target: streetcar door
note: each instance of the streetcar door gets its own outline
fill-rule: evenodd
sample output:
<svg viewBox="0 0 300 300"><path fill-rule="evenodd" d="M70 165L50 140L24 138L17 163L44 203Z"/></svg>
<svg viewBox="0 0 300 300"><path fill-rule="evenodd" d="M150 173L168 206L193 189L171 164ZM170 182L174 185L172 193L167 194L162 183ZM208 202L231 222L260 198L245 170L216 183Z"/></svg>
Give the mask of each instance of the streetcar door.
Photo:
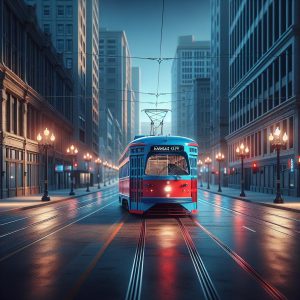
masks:
<svg viewBox="0 0 300 300"><path fill-rule="evenodd" d="M141 209L140 204L142 195L143 185L143 178L142 180L143 172L143 156L139 155L138 157L137 155L137 171L136 175L137 180L136 193L137 209Z"/></svg>

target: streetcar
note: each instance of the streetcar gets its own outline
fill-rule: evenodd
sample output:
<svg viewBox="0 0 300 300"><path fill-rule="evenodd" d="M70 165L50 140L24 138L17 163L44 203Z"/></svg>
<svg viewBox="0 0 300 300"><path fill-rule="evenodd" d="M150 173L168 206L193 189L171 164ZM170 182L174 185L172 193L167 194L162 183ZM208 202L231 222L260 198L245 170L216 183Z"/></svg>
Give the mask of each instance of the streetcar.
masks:
<svg viewBox="0 0 300 300"><path fill-rule="evenodd" d="M168 205L176 204L181 206L191 213L197 212L197 167L198 145L194 140L185 137L173 136L145 136L133 140L127 147L121 156L119 163L119 203L131 213L136 214L143 214L155 205L163 204Z"/></svg>

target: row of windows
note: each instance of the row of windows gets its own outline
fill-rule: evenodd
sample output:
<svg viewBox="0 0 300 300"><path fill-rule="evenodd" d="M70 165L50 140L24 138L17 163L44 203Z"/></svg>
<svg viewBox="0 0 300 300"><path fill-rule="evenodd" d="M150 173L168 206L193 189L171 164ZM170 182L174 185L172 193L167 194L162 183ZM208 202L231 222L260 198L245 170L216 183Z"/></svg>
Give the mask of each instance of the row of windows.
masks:
<svg viewBox="0 0 300 300"><path fill-rule="evenodd" d="M56 42L56 48L58 52L72 52L73 48L73 40L71 39L65 39L67 40L61 39L57 39Z"/></svg>
<svg viewBox="0 0 300 300"><path fill-rule="evenodd" d="M231 64L231 73L230 84L231 88L236 85L239 81L249 70L266 52L270 48L271 48L278 39L289 27L292 23L292 14L293 0L278 0L270 1L270 4L264 12L262 18L258 20L253 30L248 35L247 33L253 21L253 19L250 23L249 14L253 15L253 6L248 11L248 8L256 3L261 1L254 1L248 0L246 5L244 8L242 13L234 26L230 36L230 53L234 54ZM256 18L256 14L252 16Z"/></svg>
<svg viewBox="0 0 300 300"><path fill-rule="evenodd" d="M250 135L246 137L242 140L236 143L229 145L229 162L239 161L239 157L236 154L236 149L242 142L249 147L250 152L248 158L254 158L259 156L271 154L274 150L270 143L268 139L270 133L273 133L276 127L279 127L283 133L286 132L288 136L288 140L287 145L283 148L284 150L294 148L294 122L293 117L288 118L290 119L285 119L278 123L269 127L265 128Z"/></svg>
<svg viewBox="0 0 300 300"><path fill-rule="evenodd" d="M291 46L279 56L261 74L236 97L230 102L230 132L233 132L248 124L282 103L293 96L292 75L293 70L292 57L292 46Z"/></svg>
<svg viewBox="0 0 300 300"><path fill-rule="evenodd" d="M57 5L56 10L56 16L61 17L72 17L73 13L73 9L72 5L65 5L67 6L61 5ZM44 17L50 17L51 15L51 9L50 5L44 5L43 8L43 13Z"/></svg>
<svg viewBox="0 0 300 300"><path fill-rule="evenodd" d="M8 25L3 27L3 40L4 44L2 62L24 81L27 83L40 94L44 96L49 102L49 103L55 107L55 98L58 94L63 101L62 95L67 97L72 94L72 89L71 85L68 85L66 80L58 75L60 71L54 65L47 56L45 51L41 49L40 44L33 38L29 32L25 31L25 27L21 25L20 21L6 4L3 10L4 22ZM63 112L68 119L71 119L72 107L72 102L70 99L66 98L65 110ZM44 41L38 41L41 43Z"/></svg>

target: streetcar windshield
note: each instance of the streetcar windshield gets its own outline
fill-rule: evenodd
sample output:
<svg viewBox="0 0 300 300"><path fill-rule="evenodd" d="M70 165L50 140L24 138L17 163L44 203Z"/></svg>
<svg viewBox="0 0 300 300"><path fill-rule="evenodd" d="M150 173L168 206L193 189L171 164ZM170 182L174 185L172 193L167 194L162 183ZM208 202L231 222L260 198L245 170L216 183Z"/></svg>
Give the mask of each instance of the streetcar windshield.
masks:
<svg viewBox="0 0 300 300"><path fill-rule="evenodd" d="M188 175L189 173L187 162L187 161L185 157L181 155L156 155L156 154L149 157L147 163L145 173L147 175L165 176L168 175Z"/></svg>

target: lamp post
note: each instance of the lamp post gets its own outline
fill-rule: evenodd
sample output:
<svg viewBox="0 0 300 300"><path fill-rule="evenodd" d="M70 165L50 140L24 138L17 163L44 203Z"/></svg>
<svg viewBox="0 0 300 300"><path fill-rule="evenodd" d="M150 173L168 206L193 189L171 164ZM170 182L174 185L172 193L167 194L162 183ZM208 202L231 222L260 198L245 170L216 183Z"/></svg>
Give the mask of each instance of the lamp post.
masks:
<svg viewBox="0 0 300 300"><path fill-rule="evenodd" d="M44 180L44 193L41 199L43 201L48 201L50 200L50 196L48 194L48 151L49 149L54 147L54 145L55 137L53 133L50 136L50 131L46 128L43 132L43 134L39 133L37 136L37 140L40 148L44 153L45 151L45 161Z"/></svg>
<svg viewBox="0 0 300 300"><path fill-rule="evenodd" d="M212 161L210 157L206 157L205 159L205 163L207 166L207 189L210 189L210 180L209 167Z"/></svg>
<svg viewBox="0 0 300 300"><path fill-rule="evenodd" d="M202 168L203 164L202 160L198 160L198 164L200 167L200 173L199 171L200 177L200 187L203 187L202 176Z"/></svg>
<svg viewBox="0 0 300 300"><path fill-rule="evenodd" d="M97 166L97 177L98 189L100 189L100 166L102 162L100 158L97 158L95 161L95 162Z"/></svg>
<svg viewBox="0 0 300 300"><path fill-rule="evenodd" d="M223 155L220 151L216 156L216 160L218 161L218 167L219 171L218 178L218 183L219 187L218 188L218 192L222 192L221 185L221 162L225 161L224 160L224 153Z"/></svg>
<svg viewBox="0 0 300 300"><path fill-rule="evenodd" d="M249 153L249 149L247 145L245 148L245 145L243 143L236 148L236 152L237 156L241 159L241 191L240 195L241 197L245 197L246 196L244 190L244 161L245 157L247 157Z"/></svg>
<svg viewBox="0 0 300 300"><path fill-rule="evenodd" d="M70 156L72 161L71 170L71 189L69 195L75 195L74 188L74 165L76 156L78 152L78 150L73 144L69 147L68 147L66 151L68 156Z"/></svg>
<svg viewBox="0 0 300 300"><path fill-rule="evenodd" d="M104 186L106 186L106 181L105 183L106 176L104 175L106 175L105 171L106 173L107 161L104 161L103 164L103 178Z"/></svg>
<svg viewBox="0 0 300 300"><path fill-rule="evenodd" d="M276 191L276 196L274 200L274 203L281 203L285 202L281 194L280 187L280 151L286 144L288 140L288 136L287 136L286 132L282 135L281 131L278 126L273 133L274 134L270 133L269 138L269 140L272 146L275 147L277 154L277 172Z"/></svg>
<svg viewBox="0 0 300 300"><path fill-rule="evenodd" d="M110 164L107 165L108 169L108 183L110 186L111 182L111 169L112 165Z"/></svg>
<svg viewBox="0 0 300 300"><path fill-rule="evenodd" d="M92 159L92 155L91 155L88 153L87 152L84 156L84 161L86 162L87 166L88 174L90 174L89 166L89 162L90 163ZM87 185L86 192L89 192L90 191L89 187L89 183L90 179L88 175Z"/></svg>

